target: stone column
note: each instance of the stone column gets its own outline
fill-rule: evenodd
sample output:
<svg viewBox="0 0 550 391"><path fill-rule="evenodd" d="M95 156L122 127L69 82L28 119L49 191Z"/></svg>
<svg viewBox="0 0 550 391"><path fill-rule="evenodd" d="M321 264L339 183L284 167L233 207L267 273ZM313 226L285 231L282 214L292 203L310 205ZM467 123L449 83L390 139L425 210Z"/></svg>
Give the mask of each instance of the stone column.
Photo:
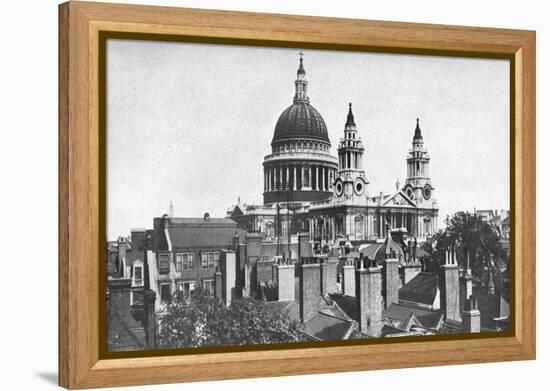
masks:
<svg viewBox="0 0 550 391"><path fill-rule="evenodd" d="M293 167L293 190L297 190L298 183L297 182L297 168L295 164Z"/></svg>
<svg viewBox="0 0 550 391"><path fill-rule="evenodd" d="M286 189L290 189L290 166L286 166Z"/></svg>
<svg viewBox="0 0 550 391"><path fill-rule="evenodd" d="M322 170L322 182L321 180L322 186L322 190L326 191L326 179L325 177L326 173L326 169L323 165Z"/></svg>

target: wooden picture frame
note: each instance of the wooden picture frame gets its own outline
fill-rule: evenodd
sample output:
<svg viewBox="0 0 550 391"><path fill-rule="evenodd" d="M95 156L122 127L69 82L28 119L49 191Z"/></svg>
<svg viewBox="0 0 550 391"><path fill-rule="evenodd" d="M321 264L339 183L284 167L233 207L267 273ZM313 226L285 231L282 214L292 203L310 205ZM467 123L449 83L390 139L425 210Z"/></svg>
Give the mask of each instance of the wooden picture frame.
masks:
<svg viewBox="0 0 550 391"><path fill-rule="evenodd" d="M59 5L59 385L70 389L288 375L517 360L535 359L535 32L531 31L282 15L81 2L70 2ZM252 45L325 48L364 51L510 59L511 68L511 140L514 147L511 157L511 184L513 260L513 330L504 337L490 338L482 335L478 338L437 340L420 339L362 344L271 349L145 357L103 358L100 353L100 300L104 299L99 270L104 254L104 242L100 236L103 181L105 166L99 157L102 147L100 85L101 70L98 59L101 54L100 35L105 31L120 34L142 34L150 39L177 40L188 36L199 42L236 42Z"/></svg>

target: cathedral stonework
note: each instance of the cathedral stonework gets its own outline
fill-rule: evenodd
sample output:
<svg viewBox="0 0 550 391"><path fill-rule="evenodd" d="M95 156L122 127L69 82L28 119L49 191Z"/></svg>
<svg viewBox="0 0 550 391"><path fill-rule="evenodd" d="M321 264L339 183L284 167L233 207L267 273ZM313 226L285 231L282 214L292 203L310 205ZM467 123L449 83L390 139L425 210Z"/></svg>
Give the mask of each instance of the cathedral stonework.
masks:
<svg viewBox="0 0 550 391"><path fill-rule="evenodd" d="M320 113L311 105L307 90L308 84L301 53L295 84L295 92L292 105L283 111L276 124L271 146L271 153L264 157L264 182L263 205L246 205L239 202L228 209L227 216L237 222L239 227L248 231L261 233L264 239L282 242L295 241L298 232L308 232L310 240L325 244L335 244L350 240L367 242L384 239L390 230L401 230L405 235L423 240L437 232L438 206L434 196L434 188L430 180L429 165L430 160L417 119L411 148L406 160L407 174L403 188L397 182L395 192L389 194L379 193L375 195L369 194L369 181L363 167L363 156L365 148L356 125L351 102L349 106L343 134L338 145L337 158L330 154L331 145L326 124Z"/></svg>

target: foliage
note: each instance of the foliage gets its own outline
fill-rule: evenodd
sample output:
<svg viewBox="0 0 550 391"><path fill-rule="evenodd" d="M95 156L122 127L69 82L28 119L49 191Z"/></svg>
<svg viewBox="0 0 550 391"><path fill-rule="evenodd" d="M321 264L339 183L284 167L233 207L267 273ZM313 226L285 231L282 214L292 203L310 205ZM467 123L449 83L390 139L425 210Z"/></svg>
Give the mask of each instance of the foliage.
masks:
<svg viewBox="0 0 550 391"><path fill-rule="evenodd" d="M161 348L175 348L255 344L279 343L299 341L303 339L298 322L291 322L287 317L270 309L264 302L249 298L233 300L230 306L226 307L221 300L207 296L202 290L198 289L191 293L191 298L175 297L167 308L167 314L162 318L159 342Z"/></svg>
<svg viewBox="0 0 550 391"><path fill-rule="evenodd" d="M503 248L497 231L477 215L461 211L447 219L447 227L445 231L434 235L432 245L424 249L432 253L433 257L443 262L445 255L445 250L454 244L459 267L466 268L467 264L467 256L469 252L469 261L473 276L480 284L487 285L491 274L495 284L502 282L501 270L507 269L509 257Z"/></svg>

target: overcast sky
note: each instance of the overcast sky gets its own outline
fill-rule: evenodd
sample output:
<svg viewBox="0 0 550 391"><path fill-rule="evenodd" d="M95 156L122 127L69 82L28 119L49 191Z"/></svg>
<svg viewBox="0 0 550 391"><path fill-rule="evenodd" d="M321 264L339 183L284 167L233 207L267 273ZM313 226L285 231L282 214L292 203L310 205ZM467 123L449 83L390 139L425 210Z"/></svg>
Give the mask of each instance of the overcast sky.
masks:
<svg viewBox="0 0 550 391"><path fill-rule="evenodd" d="M154 218L168 212L171 199L178 217L202 216L207 211L214 217L222 217L239 195L244 203L262 204L263 186L262 160L269 152L277 117L292 103L298 59L298 49L264 48L224 45L109 40L107 48L107 233L109 240L129 233L131 228L150 228ZM327 126L334 156L346 119L348 102L352 102L358 131L365 145L364 165L370 184L367 191L372 195L394 191L397 178L403 184L406 173L406 156L412 141L416 120L419 116L424 141L430 155L430 174L440 209L440 219L461 209L509 209L509 62L504 60L493 60L313 50L304 50L304 65L307 73L309 102L322 114Z"/></svg>

